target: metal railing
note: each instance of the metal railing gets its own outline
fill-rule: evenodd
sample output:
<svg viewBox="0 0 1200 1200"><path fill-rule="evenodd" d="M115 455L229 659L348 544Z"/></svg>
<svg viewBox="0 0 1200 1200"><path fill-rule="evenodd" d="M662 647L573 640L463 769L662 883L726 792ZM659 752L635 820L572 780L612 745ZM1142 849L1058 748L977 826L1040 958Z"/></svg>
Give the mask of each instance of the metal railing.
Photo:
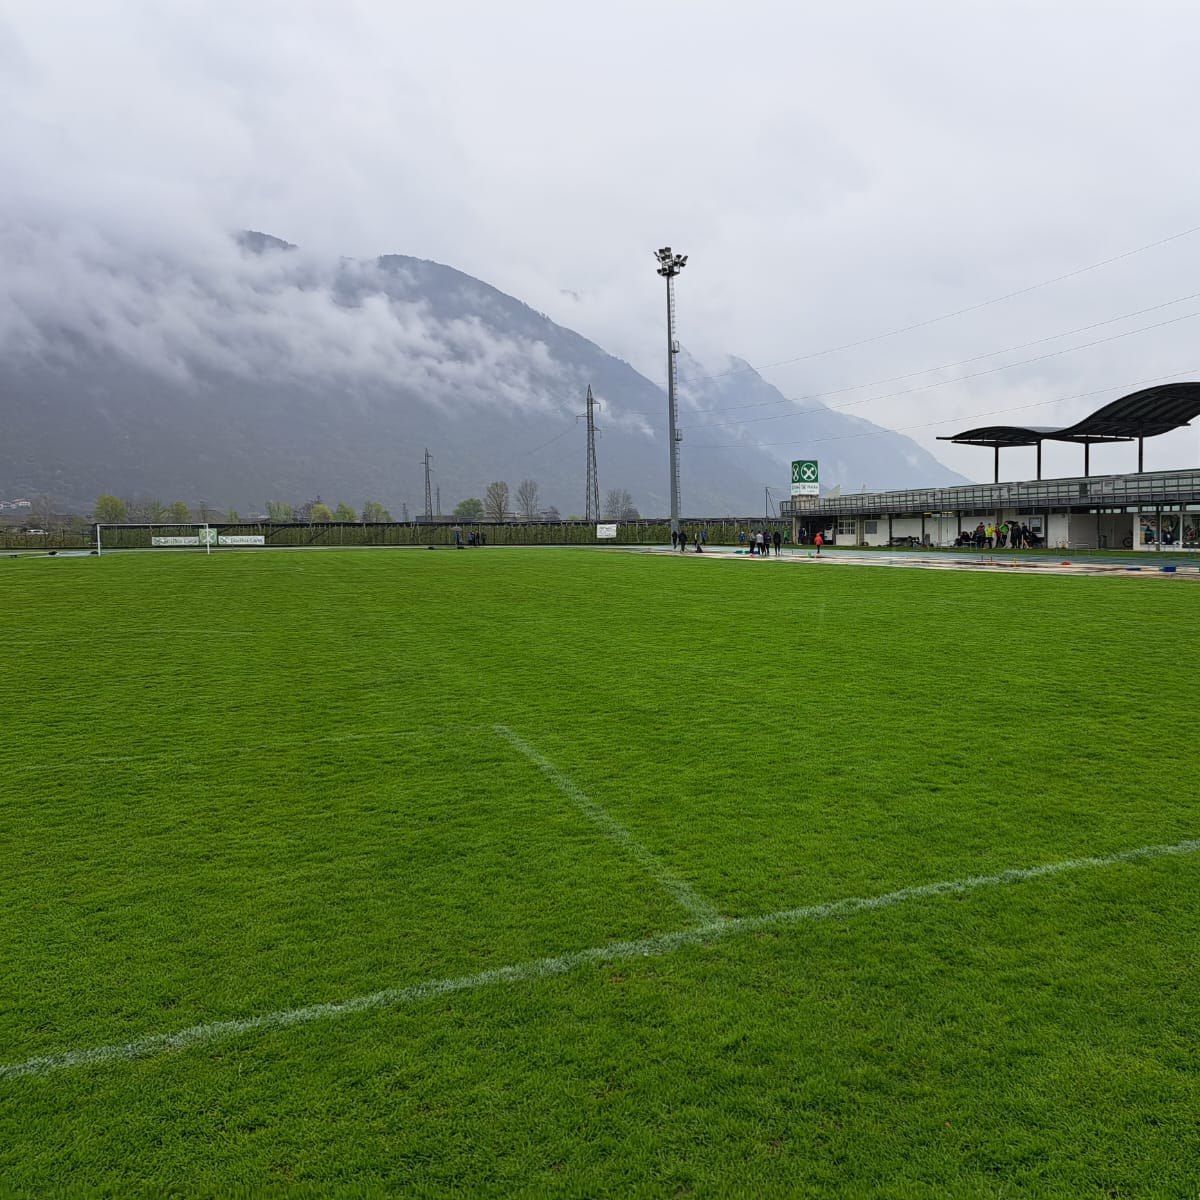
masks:
<svg viewBox="0 0 1200 1200"><path fill-rule="evenodd" d="M814 501L783 501L780 506L781 516L802 518L813 513L825 516L856 516L949 513L993 513L999 510L1033 511L1046 509L1147 508L1178 505L1200 505L1200 469L969 485L945 488L856 493L822 497Z"/></svg>

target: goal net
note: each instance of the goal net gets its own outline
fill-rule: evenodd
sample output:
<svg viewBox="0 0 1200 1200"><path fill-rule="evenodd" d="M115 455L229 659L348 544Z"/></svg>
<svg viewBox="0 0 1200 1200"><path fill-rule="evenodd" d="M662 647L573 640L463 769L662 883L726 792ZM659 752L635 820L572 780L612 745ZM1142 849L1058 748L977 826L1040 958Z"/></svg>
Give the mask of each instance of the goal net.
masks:
<svg viewBox="0 0 1200 1200"><path fill-rule="evenodd" d="M137 523L105 524L97 523L95 527L95 551L99 555L106 551L130 549L199 550L210 553L214 550L227 547L265 546L264 533L245 532L246 526L230 528L207 523Z"/></svg>

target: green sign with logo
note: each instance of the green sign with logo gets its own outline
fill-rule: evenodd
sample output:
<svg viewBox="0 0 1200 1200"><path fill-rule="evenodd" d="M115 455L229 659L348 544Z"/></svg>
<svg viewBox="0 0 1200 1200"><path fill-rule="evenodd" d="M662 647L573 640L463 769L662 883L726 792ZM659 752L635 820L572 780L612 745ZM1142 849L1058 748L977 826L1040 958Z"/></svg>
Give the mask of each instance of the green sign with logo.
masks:
<svg viewBox="0 0 1200 1200"><path fill-rule="evenodd" d="M797 460L792 462L791 489L791 496L819 496L819 479L818 462L814 460Z"/></svg>

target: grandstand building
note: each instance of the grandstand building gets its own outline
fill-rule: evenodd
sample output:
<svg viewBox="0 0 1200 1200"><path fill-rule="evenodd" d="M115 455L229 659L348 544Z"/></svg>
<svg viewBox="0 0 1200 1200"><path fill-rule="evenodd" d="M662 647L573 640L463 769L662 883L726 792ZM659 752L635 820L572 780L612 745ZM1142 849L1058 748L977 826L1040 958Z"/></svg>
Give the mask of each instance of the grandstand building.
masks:
<svg viewBox="0 0 1200 1200"><path fill-rule="evenodd" d="M1156 386L1116 400L1072 426L1060 428L1004 426L981 427L940 439L994 450L994 482L946 488L875 492L792 500L781 505L781 515L791 518L794 540L810 539L819 528L829 540L845 545L880 546L903 544L954 546L964 530L1016 521L1032 529L1045 546L1069 549L1199 550L1200 546L1200 468L1145 473L1142 469L1144 440L1186 425L1200 413L1200 381ZM1096 476L1089 474L1089 449L1093 443L1138 442L1137 473ZM1084 447L1084 471L1080 477L1041 479L1041 446L1044 441L1074 442ZM1000 449L1013 446L1037 446L1037 479L1030 481L1000 482Z"/></svg>

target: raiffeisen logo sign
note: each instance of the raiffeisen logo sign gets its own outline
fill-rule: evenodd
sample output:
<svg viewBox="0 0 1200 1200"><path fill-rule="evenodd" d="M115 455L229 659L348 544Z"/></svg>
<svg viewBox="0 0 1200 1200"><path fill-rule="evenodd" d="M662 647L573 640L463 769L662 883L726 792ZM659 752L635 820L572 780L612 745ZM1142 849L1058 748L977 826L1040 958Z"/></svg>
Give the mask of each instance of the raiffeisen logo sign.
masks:
<svg viewBox="0 0 1200 1200"><path fill-rule="evenodd" d="M791 496L819 496L819 479L818 462L814 460L797 460L792 463Z"/></svg>

